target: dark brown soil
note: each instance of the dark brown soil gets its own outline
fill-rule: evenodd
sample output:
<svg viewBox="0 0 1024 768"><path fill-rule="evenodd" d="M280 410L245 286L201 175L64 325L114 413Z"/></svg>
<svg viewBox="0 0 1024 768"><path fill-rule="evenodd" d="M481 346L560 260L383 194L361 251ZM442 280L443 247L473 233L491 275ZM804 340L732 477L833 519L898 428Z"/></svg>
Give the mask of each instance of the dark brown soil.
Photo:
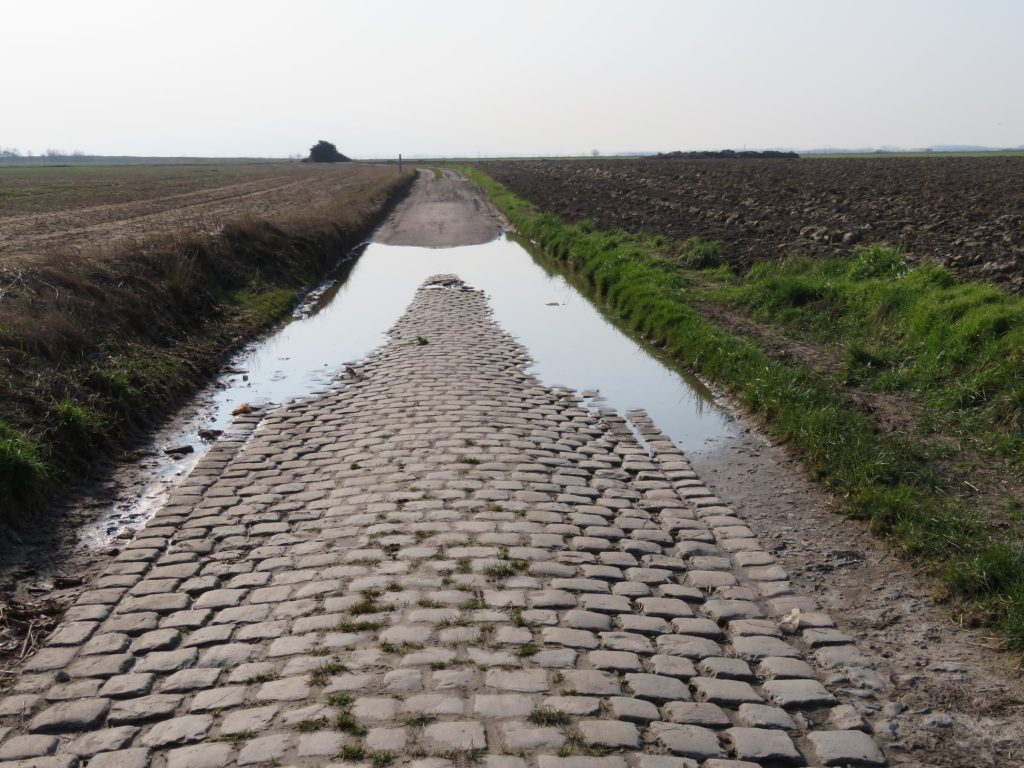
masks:
<svg viewBox="0 0 1024 768"><path fill-rule="evenodd" d="M887 158L715 160L642 159L492 161L478 164L483 170L522 197L570 221L591 218L601 227L650 232L681 240L696 235L726 243L725 259L740 272L759 260L780 258L794 252L817 256L849 251L860 244L882 242L904 246L912 257L936 259L964 278L991 280L1024 292L1024 156L975 158Z"/></svg>

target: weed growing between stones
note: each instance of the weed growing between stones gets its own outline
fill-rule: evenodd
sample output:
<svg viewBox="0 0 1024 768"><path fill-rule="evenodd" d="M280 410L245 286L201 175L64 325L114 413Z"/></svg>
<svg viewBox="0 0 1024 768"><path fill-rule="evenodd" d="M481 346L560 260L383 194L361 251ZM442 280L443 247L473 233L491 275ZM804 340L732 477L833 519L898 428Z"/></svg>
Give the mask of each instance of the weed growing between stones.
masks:
<svg viewBox="0 0 1024 768"><path fill-rule="evenodd" d="M539 707L531 712L527 719L532 724L543 726L557 726L566 725L572 722L572 718L568 713L549 707Z"/></svg>
<svg viewBox="0 0 1024 768"><path fill-rule="evenodd" d="M328 683L331 677L349 671L345 665L336 659L319 667L310 673L309 681L312 686L322 687Z"/></svg>
<svg viewBox="0 0 1024 768"><path fill-rule="evenodd" d="M335 720L335 727L342 732L361 738L366 735L368 729L352 715L350 711L355 698L348 694L343 697L338 694L333 694L328 697L328 702L338 710Z"/></svg>
<svg viewBox="0 0 1024 768"><path fill-rule="evenodd" d="M581 734L574 730L566 730L566 742L559 749L557 754L561 757L566 757L574 755L580 755L592 757L599 757L608 754L608 750L588 743Z"/></svg>
<svg viewBox="0 0 1024 768"><path fill-rule="evenodd" d="M349 608L348 612L354 616L386 612L392 610L389 606L379 603L380 592L373 590L367 590L361 593L362 599L357 603Z"/></svg>
<svg viewBox="0 0 1024 768"><path fill-rule="evenodd" d="M436 716L428 714L419 714L405 717L402 722L407 726L414 728L421 728L433 723L437 720Z"/></svg>
<svg viewBox="0 0 1024 768"><path fill-rule="evenodd" d="M258 734L253 731L241 731L230 734L223 734L217 738L218 740L230 743L235 744L255 738Z"/></svg>
<svg viewBox="0 0 1024 768"><path fill-rule="evenodd" d="M491 581L500 581L523 572L528 568L529 562L522 560L508 560L508 561L492 564L484 568L483 572Z"/></svg>

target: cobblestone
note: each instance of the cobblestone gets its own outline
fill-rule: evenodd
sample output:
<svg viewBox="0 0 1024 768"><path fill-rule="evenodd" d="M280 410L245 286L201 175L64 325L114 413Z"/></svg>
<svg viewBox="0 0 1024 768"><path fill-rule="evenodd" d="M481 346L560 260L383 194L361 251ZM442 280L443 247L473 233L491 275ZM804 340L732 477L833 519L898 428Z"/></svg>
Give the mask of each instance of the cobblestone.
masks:
<svg viewBox="0 0 1024 768"><path fill-rule="evenodd" d="M747 768L787 762L815 765L884 765L884 758L858 711L884 688L865 655L807 596L797 595L741 515L703 486L684 457L642 412L590 411L571 390L544 387L528 373L526 352L491 321L483 295L446 278L423 287L385 345L319 396L239 419L79 602L25 669L14 693L0 700L0 758L40 767L88 763L88 768L210 768L220 766L329 764L341 754L390 755L397 765L448 768L475 757L489 768ZM849 679L866 681L856 710L836 706Z"/></svg>

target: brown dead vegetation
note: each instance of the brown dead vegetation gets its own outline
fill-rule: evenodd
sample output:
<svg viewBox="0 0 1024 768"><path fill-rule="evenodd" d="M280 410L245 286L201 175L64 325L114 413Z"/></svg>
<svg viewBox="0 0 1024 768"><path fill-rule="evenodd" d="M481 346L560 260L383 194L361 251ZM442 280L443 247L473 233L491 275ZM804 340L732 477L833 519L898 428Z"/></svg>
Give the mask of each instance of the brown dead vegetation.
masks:
<svg viewBox="0 0 1024 768"><path fill-rule="evenodd" d="M287 313L299 292L314 283L343 255L362 240L411 181L411 174L399 176L394 168L350 165L313 178L309 183L317 188L281 198L264 216L225 201L204 207L204 226L196 228L193 210L176 215L168 209L148 224L178 221L182 226L109 242L98 233L115 231L125 219L115 217L73 247L8 253L0 261L0 510L0 523L15 523L70 476L87 477L99 458L136 440L140 432L213 372L220 358L238 342ZM77 209L53 216L88 217L94 214ZM9 219L0 205L0 229Z"/></svg>

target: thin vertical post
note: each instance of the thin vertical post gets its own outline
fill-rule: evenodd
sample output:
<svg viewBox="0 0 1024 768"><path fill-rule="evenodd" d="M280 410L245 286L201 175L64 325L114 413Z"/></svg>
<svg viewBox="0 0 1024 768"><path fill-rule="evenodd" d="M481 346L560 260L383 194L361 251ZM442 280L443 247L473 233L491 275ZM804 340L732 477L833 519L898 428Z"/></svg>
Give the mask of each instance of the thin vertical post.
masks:
<svg viewBox="0 0 1024 768"><path fill-rule="evenodd" d="M402 171L402 156L400 153L398 156L398 168L400 175Z"/></svg>

